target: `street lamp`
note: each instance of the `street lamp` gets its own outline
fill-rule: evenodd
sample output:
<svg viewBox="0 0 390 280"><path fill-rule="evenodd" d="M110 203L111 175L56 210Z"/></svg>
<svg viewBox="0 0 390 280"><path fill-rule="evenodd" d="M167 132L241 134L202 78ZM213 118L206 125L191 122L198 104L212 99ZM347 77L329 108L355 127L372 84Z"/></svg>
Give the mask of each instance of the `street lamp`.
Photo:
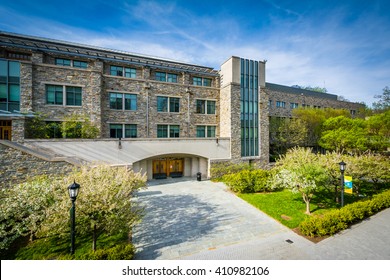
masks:
<svg viewBox="0 0 390 280"><path fill-rule="evenodd" d="M340 165L341 179L341 207L345 206L344 205L344 172L346 168L346 163L342 161L338 164Z"/></svg>
<svg viewBox="0 0 390 280"><path fill-rule="evenodd" d="M68 186L69 197L70 197L72 204L72 208L70 209L71 227L71 254L74 254L75 248L75 202L79 191L80 185L78 184L74 181L74 183Z"/></svg>

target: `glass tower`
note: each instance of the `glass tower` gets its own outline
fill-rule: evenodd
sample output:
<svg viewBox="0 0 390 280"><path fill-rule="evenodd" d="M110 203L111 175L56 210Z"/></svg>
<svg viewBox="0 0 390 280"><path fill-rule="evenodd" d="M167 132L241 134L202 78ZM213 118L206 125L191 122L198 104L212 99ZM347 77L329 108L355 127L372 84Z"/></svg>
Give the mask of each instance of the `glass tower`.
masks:
<svg viewBox="0 0 390 280"><path fill-rule="evenodd" d="M246 157L259 156L259 94L258 90L259 70L259 63L256 61L245 59L241 59L240 64L241 73L240 94L240 110L241 132L241 156Z"/></svg>

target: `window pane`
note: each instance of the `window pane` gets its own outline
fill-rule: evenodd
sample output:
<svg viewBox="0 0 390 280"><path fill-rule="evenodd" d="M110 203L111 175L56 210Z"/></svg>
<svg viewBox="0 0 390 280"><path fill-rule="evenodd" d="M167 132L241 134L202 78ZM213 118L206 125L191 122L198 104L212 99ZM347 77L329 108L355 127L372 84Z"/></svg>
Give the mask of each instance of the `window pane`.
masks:
<svg viewBox="0 0 390 280"><path fill-rule="evenodd" d="M110 66L110 74L113 76L123 76L123 67L115 66Z"/></svg>
<svg viewBox="0 0 390 280"><path fill-rule="evenodd" d="M202 78L198 77L193 77L193 85L201 86L202 84Z"/></svg>
<svg viewBox="0 0 390 280"><path fill-rule="evenodd" d="M157 99L157 111L160 112L167 112L168 110L168 97L164 97L158 96Z"/></svg>
<svg viewBox="0 0 390 280"><path fill-rule="evenodd" d="M46 98L47 104L51 104L62 105L63 103L63 87L61 86L47 85L46 88Z"/></svg>
<svg viewBox="0 0 390 280"><path fill-rule="evenodd" d="M205 105L206 101L204 100L196 100L196 113L203 114L205 114Z"/></svg>
<svg viewBox="0 0 390 280"><path fill-rule="evenodd" d="M68 59L64 59L56 58L55 60L55 64L58 65L65 66L69 66L71 65L71 61Z"/></svg>
<svg viewBox="0 0 390 280"><path fill-rule="evenodd" d="M20 89L19 85L10 85L9 88L9 101L19 102L20 100Z"/></svg>
<svg viewBox="0 0 390 280"><path fill-rule="evenodd" d="M156 72L155 75L156 80L159 81L164 81L165 83L166 79L166 73L164 72Z"/></svg>
<svg viewBox="0 0 390 280"><path fill-rule="evenodd" d="M7 88L6 84L0 84L0 102L6 102L8 98L7 89Z"/></svg>
<svg viewBox="0 0 390 280"><path fill-rule="evenodd" d="M8 71L8 62L4 60L0 60L0 82L5 82L7 81Z"/></svg>
<svg viewBox="0 0 390 280"><path fill-rule="evenodd" d="M167 81L170 82L177 83L177 74L170 74L169 72Z"/></svg>
<svg viewBox="0 0 390 280"><path fill-rule="evenodd" d="M205 131L205 126L197 126L197 133L196 137L204 138L206 136Z"/></svg>
<svg viewBox="0 0 390 280"><path fill-rule="evenodd" d="M203 86L209 86L210 88L211 84L211 79L207 78L204 78L203 81Z"/></svg>
<svg viewBox="0 0 390 280"><path fill-rule="evenodd" d="M167 138L168 136L168 126L166 125L157 125L157 137L160 138Z"/></svg>
<svg viewBox="0 0 390 280"><path fill-rule="evenodd" d="M137 136L137 125L133 124L129 124L131 125L125 125L125 138L136 138Z"/></svg>
<svg viewBox="0 0 390 280"><path fill-rule="evenodd" d="M125 77L132 78L136 78L136 69L132 68L125 68Z"/></svg>
<svg viewBox="0 0 390 280"><path fill-rule="evenodd" d="M123 94L119 93L110 93L110 108L113 109L121 110L123 108L122 105Z"/></svg>
<svg viewBox="0 0 390 280"><path fill-rule="evenodd" d="M122 125L120 124L110 124L110 138L122 138Z"/></svg>
<svg viewBox="0 0 390 280"><path fill-rule="evenodd" d="M179 98L175 98L171 97L170 100L170 112L179 112L180 103L180 99Z"/></svg>
<svg viewBox="0 0 390 280"><path fill-rule="evenodd" d="M137 108L137 95L133 94L125 94L125 110L136 110Z"/></svg>
<svg viewBox="0 0 390 280"><path fill-rule="evenodd" d="M215 131L216 127L214 126L208 126L207 129L207 137L215 137Z"/></svg>
<svg viewBox="0 0 390 280"><path fill-rule="evenodd" d="M73 61L73 67L80 68L85 68L83 69L87 68L88 64L87 62L81 61L75 61L77 60Z"/></svg>
<svg viewBox="0 0 390 280"><path fill-rule="evenodd" d="M66 89L66 105L73 106L81 106L81 87L73 87L67 86Z"/></svg>
<svg viewBox="0 0 390 280"><path fill-rule="evenodd" d="M169 137L172 138L179 138L179 135L180 129L179 125L170 125L170 133Z"/></svg>
<svg viewBox="0 0 390 280"><path fill-rule="evenodd" d="M20 77L20 64L21 63L17 62L10 61L9 64L9 82L12 83L19 83Z"/></svg>
<svg viewBox="0 0 390 280"><path fill-rule="evenodd" d="M215 101L207 101L207 114L215 114Z"/></svg>

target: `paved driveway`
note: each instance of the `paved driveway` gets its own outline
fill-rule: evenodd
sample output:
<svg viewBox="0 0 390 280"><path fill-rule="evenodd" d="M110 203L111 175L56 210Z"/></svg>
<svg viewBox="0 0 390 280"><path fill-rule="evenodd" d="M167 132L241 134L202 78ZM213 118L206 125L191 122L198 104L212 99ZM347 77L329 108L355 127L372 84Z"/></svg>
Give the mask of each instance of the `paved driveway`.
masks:
<svg viewBox="0 0 390 280"><path fill-rule="evenodd" d="M212 252L224 247L259 240L264 242L258 245L264 248L269 248L275 259L305 259L310 258L299 249L312 243L297 235L282 225L228 191L223 183L213 183L209 181L199 181L180 179L150 181L148 189L141 191L137 198L145 208L145 215L142 222L134 229L133 240L137 248L136 259L182 259L194 254L201 254L205 252ZM269 254L265 258L270 259Z"/></svg>

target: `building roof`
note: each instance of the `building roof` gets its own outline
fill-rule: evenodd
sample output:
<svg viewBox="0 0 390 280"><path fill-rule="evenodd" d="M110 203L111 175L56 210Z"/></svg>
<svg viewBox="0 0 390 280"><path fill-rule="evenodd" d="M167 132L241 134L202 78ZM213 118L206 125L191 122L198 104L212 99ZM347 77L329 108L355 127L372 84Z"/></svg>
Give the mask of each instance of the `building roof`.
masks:
<svg viewBox="0 0 390 280"><path fill-rule="evenodd" d="M152 67L170 69L178 71L197 72L195 73L217 76L219 72L211 67L203 66L181 62L170 59L162 58L140 54L117 50L64 41L33 36L24 35L0 31L0 46L16 47L25 49L69 55L73 55L82 57L129 63Z"/></svg>
<svg viewBox="0 0 390 280"><path fill-rule="evenodd" d="M333 94L325 93L309 90L293 87L270 83L266 83L266 88L267 88L271 90L278 91L285 93L300 95L308 96L312 96L318 98L337 100L338 95Z"/></svg>

